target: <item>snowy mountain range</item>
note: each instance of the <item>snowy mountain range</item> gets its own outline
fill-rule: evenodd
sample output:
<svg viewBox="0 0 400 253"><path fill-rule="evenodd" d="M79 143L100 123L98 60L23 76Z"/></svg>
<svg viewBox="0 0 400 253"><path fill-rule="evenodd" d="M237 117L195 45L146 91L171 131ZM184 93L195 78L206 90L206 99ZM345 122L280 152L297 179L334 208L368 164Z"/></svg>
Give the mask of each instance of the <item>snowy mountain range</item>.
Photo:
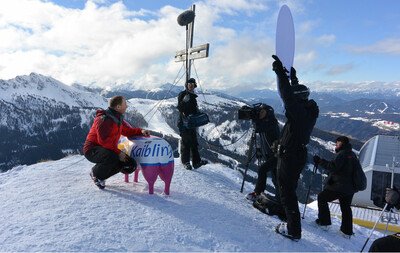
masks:
<svg viewBox="0 0 400 253"><path fill-rule="evenodd" d="M194 171L187 171L179 164L179 159L175 159L175 171L172 179L170 196L164 195L162 181L156 182L154 195L149 195L147 184L140 172L139 183L125 183L121 173L107 180L105 190L100 190L92 183L89 174L92 164L79 154L55 161L49 161L27 166L19 166L0 174L0 201L2 205L0 212L0 252L87 252L114 251L123 252L150 251L189 252L196 251L257 252L276 251L291 252L359 252L370 233L370 229L354 225L354 235L350 239L344 238L339 234L340 219L332 216L332 225L327 232L314 225L317 214L315 202L308 205L302 224L302 239L298 242L294 242L275 233L274 228L280 221L276 216L268 216L258 211L244 198L244 194L252 190L254 185L246 183L243 194L239 191L242 177L239 172L220 164L209 164ZM366 251L374 239L384 236L375 230L367 246ZM299 203L300 211L304 210L304 206Z"/></svg>
<svg viewBox="0 0 400 253"><path fill-rule="evenodd" d="M297 243L284 239L272 230L279 220L260 213L244 200L244 195L239 192L247 158L251 133L251 121L238 120L237 110L246 103L263 102L261 97L238 98L216 91L200 93L198 99L201 110L209 115L211 123L199 129L200 153L211 163L198 170L191 172L185 171L180 164L179 157L175 159L175 170L170 197L160 194L161 184L157 182L155 195L150 196L143 178L135 185L124 183L120 175L108 180L106 191L99 191L90 180L88 174L92 165L79 154L97 108L107 108L107 99L113 92L79 85L68 86L50 77L33 73L8 80L0 80L0 171L0 199L2 206L0 213L0 223L3 229L0 235L0 251L359 251L370 230L355 226L355 236L350 240L342 238L337 232L340 222L335 218L331 231L321 231L312 224L316 216L315 203L310 204L303 226L303 239ZM178 147L176 94L182 89L176 86L166 85L156 90L146 91L118 89L117 93L127 96L129 106L125 118L133 125L150 129L153 134L164 136L176 152ZM338 111L324 110L336 102L333 94L326 104L321 102L321 123L339 120L344 127L338 132L346 134L356 121L355 130L369 129L361 134L365 137L374 134L376 130L392 133L397 125L386 128L375 124L385 115L397 115L399 111L389 103L364 100L356 102L358 109L349 104ZM325 128L314 128L308 149L310 162L314 153L328 158L333 156L333 141L337 135L328 131L330 125ZM320 173L310 182L312 166L309 162L302 174L298 189L299 201L304 204L308 186L313 183L310 200L314 199L322 184ZM253 160L249 167L245 193L253 190L257 167L257 163ZM275 112L281 124L286 121L277 98ZM351 141L356 149L360 149L362 142L355 140ZM270 181L266 189L273 193ZM365 115L371 116L370 121L363 120ZM383 236L376 231L374 237ZM352 100L336 100L345 103Z"/></svg>
<svg viewBox="0 0 400 253"><path fill-rule="evenodd" d="M100 96L95 96L91 93L82 91L66 85L50 77L33 73L28 76L19 76L10 80L0 80L0 125L1 135L0 140L2 144L0 148L0 168L8 168L20 164L31 164L43 159L55 159L63 157L65 152L73 151L81 147L82 141L91 119L93 108L103 107L107 105L107 100Z"/></svg>
<svg viewBox="0 0 400 253"><path fill-rule="evenodd" d="M19 76L10 80L0 80L0 129L2 133L0 140L0 170L7 170L19 164L30 164L49 159L58 159L68 154L79 154L97 108L107 108L107 98L117 93L127 96L129 107L125 118L133 125L150 129L153 133L166 137L177 153L179 137L176 124L178 117L176 96L182 87L166 84L158 89L149 91L139 90L127 90L127 85L118 88L114 91L87 87L79 85L68 86L50 77L33 73L28 76ZM245 164L251 132L251 122L237 119L237 110L246 103L263 102L273 105L278 119L283 123L285 119L281 103L278 99L271 103L277 95L271 91L259 92L259 98L249 98L245 96L238 98L216 91L199 93L199 108L210 116L211 123L199 129L201 151L208 160L220 163L235 169ZM383 104L368 100L367 103L339 100L332 94L321 99L315 98L320 105L321 113L309 147L310 161L312 154L317 153L326 157L332 156L332 149L328 143L336 138L336 135L328 132L347 134L357 137L352 142L357 150L363 144L356 139L365 140L381 132L389 134L396 131L396 125L385 126L383 116L398 116L398 109L387 103ZM334 101L344 103L357 103L358 111L351 104L341 107L339 111L332 111L323 108L333 107ZM250 171L256 171L256 163L250 165ZM250 181L255 178L255 173L250 173ZM376 107L367 106L374 103ZM326 102L328 97L330 102Z"/></svg>
<svg viewBox="0 0 400 253"><path fill-rule="evenodd" d="M321 115L317 122L317 127L327 131L344 134L364 142L375 135L382 134L397 135L400 128L399 122L400 108L400 83L364 82L355 85L352 91L347 90L350 84L342 83L338 83L338 89L324 88L311 92L311 98L317 101L320 109ZM205 94L214 95L226 99L244 102L250 104L262 102L272 106L277 114L284 114L281 100L276 90L268 89L251 89L238 91L233 88L222 91L198 87L199 92L204 91ZM115 87L112 91L108 90L102 90L97 92L107 97L118 94L122 94L129 98L167 99L172 98L176 98L177 94L183 89L181 86L166 84L157 89L151 90L136 90L133 85L126 84L124 85ZM328 84L318 84L324 87L329 87L337 84L337 82ZM365 87L374 87L369 89Z"/></svg>

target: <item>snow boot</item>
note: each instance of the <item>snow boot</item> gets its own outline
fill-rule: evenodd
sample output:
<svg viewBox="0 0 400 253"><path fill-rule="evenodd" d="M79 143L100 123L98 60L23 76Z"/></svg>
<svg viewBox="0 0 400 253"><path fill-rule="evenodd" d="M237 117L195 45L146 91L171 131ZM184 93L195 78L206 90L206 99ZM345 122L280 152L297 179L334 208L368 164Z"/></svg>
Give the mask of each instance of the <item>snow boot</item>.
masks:
<svg viewBox="0 0 400 253"><path fill-rule="evenodd" d="M316 225L320 228L325 231L328 231L330 227L328 227L332 224L324 224L319 220L321 219L316 219L315 222Z"/></svg>
<svg viewBox="0 0 400 253"><path fill-rule="evenodd" d="M258 195L253 203L253 207L270 216L277 215L280 220L282 221L286 221L286 214L281 203L278 202L273 196L263 193L262 193Z"/></svg>
<svg viewBox="0 0 400 253"><path fill-rule="evenodd" d="M190 163L186 163L185 165L184 163L184 168L187 170L192 170L193 168Z"/></svg>
<svg viewBox="0 0 400 253"><path fill-rule="evenodd" d="M208 161L204 160L201 160L199 163L193 164L193 168L196 169L197 169L202 166L208 164Z"/></svg>
<svg viewBox="0 0 400 253"><path fill-rule="evenodd" d="M246 199L251 200L249 201L254 202L257 198L257 197L259 194L255 192L252 192L246 195Z"/></svg>
<svg viewBox="0 0 400 253"><path fill-rule="evenodd" d="M347 234L340 230L339 231L340 235L344 238L347 239L351 239L351 236L355 235L353 234L355 233L349 234Z"/></svg>
<svg viewBox="0 0 400 253"><path fill-rule="evenodd" d="M90 176L92 179L94 183L98 188L102 190L103 189L105 188L105 180L100 180L93 175L93 172L90 172Z"/></svg>
<svg viewBox="0 0 400 253"><path fill-rule="evenodd" d="M287 223L285 222L281 222L283 223L278 224L276 228L275 227L275 232L282 235L283 236L297 242L298 241L301 239L301 236L294 236L289 234L287 228Z"/></svg>

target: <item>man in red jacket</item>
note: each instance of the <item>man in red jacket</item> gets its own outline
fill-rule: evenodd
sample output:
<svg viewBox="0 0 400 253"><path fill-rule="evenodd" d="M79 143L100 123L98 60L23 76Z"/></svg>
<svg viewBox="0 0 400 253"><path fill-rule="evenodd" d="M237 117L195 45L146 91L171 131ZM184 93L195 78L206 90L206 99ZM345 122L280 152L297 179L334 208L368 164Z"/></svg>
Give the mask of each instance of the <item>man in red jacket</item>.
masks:
<svg viewBox="0 0 400 253"><path fill-rule="evenodd" d="M145 130L140 128L134 128L122 118L128 106L124 97L120 96L114 96L109 102L109 108L105 110L101 109L97 110L95 119L86 139L83 149L85 157L91 162L96 163L90 174L96 186L97 186L101 189L105 189L105 180L119 172L130 174L136 169L136 162L125 153L118 149L118 141L121 135L129 137L139 135L149 136L149 130Z"/></svg>

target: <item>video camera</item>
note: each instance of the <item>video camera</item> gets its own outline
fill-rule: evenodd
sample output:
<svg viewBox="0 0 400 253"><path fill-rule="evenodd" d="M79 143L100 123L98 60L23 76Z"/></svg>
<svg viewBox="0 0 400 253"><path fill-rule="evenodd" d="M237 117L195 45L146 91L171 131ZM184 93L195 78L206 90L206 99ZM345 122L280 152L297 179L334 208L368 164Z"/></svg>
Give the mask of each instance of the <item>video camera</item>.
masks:
<svg viewBox="0 0 400 253"><path fill-rule="evenodd" d="M265 104L261 103L257 103L250 106L246 105L242 106L238 111L238 119L243 120L257 120L259 119L259 115L261 110L264 109Z"/></svg>

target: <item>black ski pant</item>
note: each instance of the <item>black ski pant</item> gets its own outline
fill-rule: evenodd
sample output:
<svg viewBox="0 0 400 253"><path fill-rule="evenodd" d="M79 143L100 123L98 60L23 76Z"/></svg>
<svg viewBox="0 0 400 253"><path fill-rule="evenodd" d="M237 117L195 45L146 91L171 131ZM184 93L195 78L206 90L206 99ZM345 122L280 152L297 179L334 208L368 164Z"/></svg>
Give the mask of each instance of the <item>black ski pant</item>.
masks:
<svg viewBox="0 0 400 253"><path fill-rule="evenodd" d="M299 149L287 150L282 150L279 156L278 161L278 168L277 170L278 182L280 193L281 202L285 211L287 219L287 227L289 235L296 237L301 237L301 225L300 214L298 204L298 200L296 192L299 177L306 163L307 157L307 149L304 147Z"/></svg>
<svg viewBox="0 0 400 253"><path fill-rule="evenodd" d="M344 234L351 235L353 234L353 228L352 215L351 204L354 194L343 193L326 189L318 194L318 218L321 225L331 225L331 218L328 203L334 200L338 199L339 201L341 211L342 215L341 230Z"/></svg>
<svg viewBox="0 0 400 253"><path fill-rule="evenodd" d="M275 198L279 203L280 201L279 190L277 180L277 158L275 157L269 157L267 161L260 166L258 170L258 175L256 185L254 191L255 192L259 194L265 191L266 187L267 175L268 172L271 172L271 177L273 184L275 188Z"/></svg>
<svg viewBox="0 0 400 253"><path fill-rule="evenodd" d="M120 172L125 174L129 174L135 171L137 165L135 160L131 158L127 161L123 162L119 160L119 156L114 152L108 149L106 149L100 146L95 146L89 150L84 154L87 159L91 162L96 164L92 169L93 175L100 180L104 180Z"/></svg>
<svg viewBox="0 0 400 253"><path fill-rule="evenodd" d="M182 164L185 164L190 163L190 157L192 160L192 165L200 163L201 160L198 148L197 134L195 129L190 129L183 131L180 133L181 137L181 145L180 149L181 153L181 160Z"/></svg>
<svg viewBox="0 0 400 253"><path fill-rule="evenodd" d="M369 252L400 252L400 233L399 233L387 236L375 240L372 244L369 250Z"/></svg>

